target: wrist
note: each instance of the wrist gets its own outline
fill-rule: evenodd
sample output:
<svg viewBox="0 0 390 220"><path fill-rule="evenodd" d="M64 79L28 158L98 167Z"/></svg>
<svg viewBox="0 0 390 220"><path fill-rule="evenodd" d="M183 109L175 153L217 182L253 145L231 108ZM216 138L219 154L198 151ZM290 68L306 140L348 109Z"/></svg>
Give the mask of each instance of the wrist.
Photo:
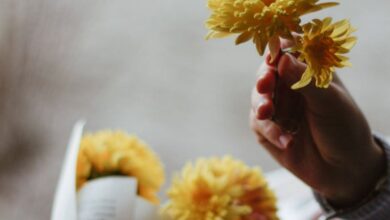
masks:
<svg viewBox="0 0 390 220"><path fill-rule="evenodd" d="M390 215L388 211L390 208L390 202L389 198L390 188L390 147L389 142L387 142L385 138L378 134L375 134L375 139L383 151L384 149L386 163L385 172L383 175L382 182L378 182L374 190L361 201L353 206L343 207L342 208L333 206L324 195L319 192L314 192L314 195L317 201L322 208L324 212L325 219L369 219L390 219Z"/></svg>
<svg viewBox="0 0 390 220"><path fill-rule="evenodd" d="M370 148L370 152L364 155L364 159L358 160L354 166L341 177L342 180L340 185L332 187L333 189L323 194L323 195L332 206L339 208L353 207L362 203L373 194L377 185L381 184L386 176L386 156L382 146L381 146L373 140Z"/></svg>

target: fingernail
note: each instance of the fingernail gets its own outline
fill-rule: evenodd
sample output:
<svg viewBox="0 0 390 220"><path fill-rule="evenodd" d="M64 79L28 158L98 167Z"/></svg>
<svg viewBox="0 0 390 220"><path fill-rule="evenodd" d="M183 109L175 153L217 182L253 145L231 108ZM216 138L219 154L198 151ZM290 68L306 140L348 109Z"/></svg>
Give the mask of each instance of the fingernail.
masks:
<svg viewBox="0 0 390 220"><path fill-rule="evenodd" d="M269 53L266 57L265 61L268 65L272 66L273 65L272 60L272 58L270 54Z"/></svg>
<svg viewBox="0 0 390 220"><path fill-rule="evenodd" d="M294 138L290 135L288 134L284 134L279 137L280 147L282 149L287 149L292 141L293 139Z"/></svg>
<svg viewBox="0 0 390 220"><path fill-rule="evenodd" d="M282 53L281 49L273 61L272 58L270 54L267 55L266 59L266 63L270 66L275 67L275 66L279 61L282 55L283 55L283 51Z"/></svg>

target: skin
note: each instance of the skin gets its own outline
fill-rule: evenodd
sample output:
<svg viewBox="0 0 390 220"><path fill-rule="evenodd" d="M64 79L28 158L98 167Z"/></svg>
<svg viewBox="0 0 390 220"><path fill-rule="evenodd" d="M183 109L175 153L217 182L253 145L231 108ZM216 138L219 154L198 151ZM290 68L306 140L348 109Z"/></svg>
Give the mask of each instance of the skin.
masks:
<svg viewBox="0 0 390 220"><path fill-rule="evenodd" d="M252 107L250 115L250 124L257 137L260 144L267 149L272 156L281 164L323 196L333 205L340 208L350 207L359 203L372 191L376 184L386 171L386 160L383 150L374 140L367 120L343 84L336 76L328 89L316 89L313 83L302 89L295 91L289 89L291 85L298 81L306 68L306 64L299 61L292 54L284 54L272 63L264 62L259 71L260 76L252 93ZM277 108L279 117L293 118L299 127L298 131L293 134L284 130L281 126L270 119ZM272 101L272 97L275 87L275 74L279 74L281 86L277 87L280 92L278 99L282 106L275 107ZM290 42L283 42L281 47L285 48L289 46Z"/></svg>

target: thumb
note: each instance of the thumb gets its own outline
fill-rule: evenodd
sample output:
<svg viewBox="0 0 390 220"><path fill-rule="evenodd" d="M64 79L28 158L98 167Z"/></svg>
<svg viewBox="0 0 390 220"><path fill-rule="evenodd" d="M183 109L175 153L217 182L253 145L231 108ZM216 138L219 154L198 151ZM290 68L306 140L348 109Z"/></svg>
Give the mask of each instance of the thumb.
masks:
<svg viewBox="0 0 390 220"><path fill-rule="evenodd" d="M301 62L295 57L292 55L288 53L286 53L281 56L279 60L278 67L278 72L283 81L290 87L298 81L299 81L302 75L305 71L307 67L306 63Z"/></svg>
<svg viewBox="0 0 390 220"><path fill-rule="evenodd" d="M337 106L345 97L341 97L343 92L341 87L332 83L327 89L317 88L312 81L309 85L296 91L302 94L309 108L318 112L322 112L327 109L330 110L329 106L334 104ZM278 66L278 72L282 80L290 87L301 79L302 74L306 71L307 65L299 60L291 54L287 53L280 58Z"/></svg>

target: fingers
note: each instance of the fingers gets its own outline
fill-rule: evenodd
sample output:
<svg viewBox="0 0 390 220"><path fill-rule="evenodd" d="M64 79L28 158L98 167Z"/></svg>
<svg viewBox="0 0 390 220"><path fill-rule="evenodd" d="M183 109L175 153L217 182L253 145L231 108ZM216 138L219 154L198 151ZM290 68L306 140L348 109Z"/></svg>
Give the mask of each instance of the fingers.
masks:
<svg viewBox="0 0 390 220"><path fill-rule="evenodd" d="M252 109L256 114L256 119L263 120L268 119L272 117L274 110L272 99L272 95L275 87L275 72L274 68L270 66L265 63L259 68L259 74L260 76L258 80L256 85L256 89L252 93Z"/></svg>
<svg viewBox="0 0 390 220"><path fill-rule="evenodd" d="M250 119L250 124L252 129L255 133L257 137L258 143L268 151L275 159L280 160L280 159L282 156L282 150L280 149L269 141L268 139L263 136L260 130L257 125L258 121L255 117L255 115L251 110Z"/></svg>
<svg viewBox="0 0 390 220"><path fill-rule="evenodd" d="M259 70L259 78L257 82L256 87L252 93L252 100L251 123L252 128L258 136L259 140L269 151L273 151L272 149L284 150L284 149L288 148L294 138L289 134L284 133L282 129L276 124L269 119L274 115L275 111L275 107L273 101L273 94L275 89L276 83L275 75L276 74L276 67L271 65L264 62ZM276 62L280 62L277 59ZM282 57L277 58L281 59Z"/></svg>
<svg viewBox="0 0 390 220"><path fill-rule="evenodd" d="M254 112L252 110L250 118L251 126L251 127L256 134L258 135L259 141L259 142L267 148L271 153L275 154L275 149L284 150L288 148L292 143L293 139L292 135L284 133L281 129L280 127L270 120L257 120L257 119Z"/></svg>
<svg viewBox="0 0 390 220"><path fill-rule="evenodd" d="M254 89L252 93L252 97L251 101L252 105L252 111L255 112L255 115L258 120L263 120L268 119L272 117L274 111L274 107L272 101L272 99L271 95L267 94L260 95L255 89Z"/></svg>
<svg viewBox="0 0 390 220"><path fill-rule="evenodd" d="M276 74L275 70L270 67L266 68L265 68L261 74L260 78L258 80L256 85L257 91L261 94L273 93L275 86L275 74Z"/></svg>
<svg viewBox="0 0 390 220"><path fill-rule="evenodd" d="M285 53L280 59L278 65L278 72L280 76L286 84L290 87L301 79L302 74L304 73L307 67L308 66L304 63L299 61L295 57L288 53ZM306 87L301 90L301 91L305 89L306 89Z"/></svg>
<svg viewBox="0 0 390 220"><path fill-rule="evenodd" d="M257 119L260 120L266 120L271 118L273 114L274 110L274 106L271 100L270 99L266 99L263 104L259 105L258 109L257 110Z"/></svg>
<svg viewBox="0 0 390 220"><path fill-rule="evenodd" d="M272 116L274 112L274 105L272 100L272 96L275 88L275 68L265 63L259 68L259 74L260 76L257 82L256 89L253 90L252 95L252 100L251 123L252 129L255 131L263 145L268 145L263 142L268 141L272 146L268 147L273 148L286 149L292 141L292 136L284 134L280 127L273 122L269 120Z"/></svg>

